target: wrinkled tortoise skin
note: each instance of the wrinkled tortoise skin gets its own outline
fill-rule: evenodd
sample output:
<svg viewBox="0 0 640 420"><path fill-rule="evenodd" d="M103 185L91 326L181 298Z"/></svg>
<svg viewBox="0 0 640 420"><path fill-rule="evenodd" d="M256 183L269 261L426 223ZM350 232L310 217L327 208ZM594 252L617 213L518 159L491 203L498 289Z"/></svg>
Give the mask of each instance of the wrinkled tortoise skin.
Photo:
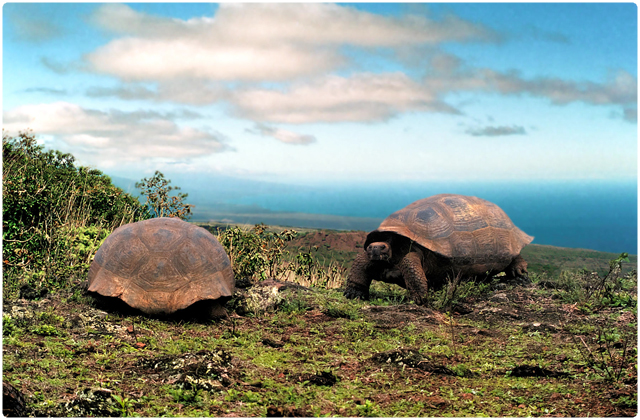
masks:
<svg viewBox="0 0 640 420"><path fill-rule="evenodd" d="M349 277L345 293L346 297L368 297L368 289L372 279L398 284L408 289L412 297L419 301L423 301L427 292L427 284L441 284L447 276L452 277L458 275L466 277L503 271L514 277L523 276L526 271L526 263L519 254L522 248L534 239L517 228L503 210L491 202L475 197L451 194L440 194L417 201L387 217L376 230L368 234L364 245L365 251L356 257ZM379 242L389 242L394 258L387 264L369 261L366 250L370 245ZM424 272L426 279L421 278Z"/></svg>
<svg viewBox="0 0 640 420"><path fill-rule="evenodd" d="M205 229L177 219L164 217L127 224L116 229L104 242L96 254L89 270L88 291L107 297L119 298L131 307L151 315L167 315L186 308L199 301L220 301L232 296L235 284L230 261L224 249L214 236Z"/></svg>

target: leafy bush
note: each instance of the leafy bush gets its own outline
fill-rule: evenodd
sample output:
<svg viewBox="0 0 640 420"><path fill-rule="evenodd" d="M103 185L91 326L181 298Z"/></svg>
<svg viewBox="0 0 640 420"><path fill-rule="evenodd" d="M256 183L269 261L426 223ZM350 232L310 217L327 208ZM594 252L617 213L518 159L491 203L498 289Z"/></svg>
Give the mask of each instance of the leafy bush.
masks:
<svg viewBox="0 0 640 420"><path fill-rule="evenodd" d="M628 253L622 253L619 257L610 261L610 270L608 274L602 278L597 278L595 285L590 291L589 298L593 299L599 307L626 307L634 309L637 307L637 298L628 292L633 289L637 281L637 273L634 271L622 277L622 262L629 262ZM630 286L631 290L624 290ZM629 279L633 279L630 283Z"/></svg>
<svg viewBox="0 0 640 420"><path fill-rule="evenodd" d="M170 186L171 181L164 178L164 176L160 171L155 171L154 176L150 178L145 178L140 182L135 184L135 187L141 190L141 194L146 198L145 205L151 217L177 217L183 220L188 220L191 216L191 208L195 206L182 202L187 198L188 194L184 193L179 193L175 195L171 195L171 191L180 190L180 187Z"/></svg>
<svg viewBox="0 0 640 420"><path fill-rule="evenodd" d="M70 252L70 256L84 264L89 264L96 252L111 232L110 230L100 226L92 225L93 226L75 227L64 226L60 231L65 234L63 244Z"/></svg>
<svg viewBox="0 0 640 420"><path fill-rule="evenodd" d="M598 273L585 270L576 272L562 271L556 282L548 282L560 292L560 297L564 302L577 304L582 309L588 312L594 312L606 307L616 307L633 309L637 307L636 285L637 281L637 272L633 270L622 277L622 263L628 261L628 253L622 253L618 258L611 260L609 273L602 277Z"/></svg>
<svg viewBox="0 0 640 420"><path fill-rule="evenodd" d="M3 290L5 297L15 295L21 285L65 287L73 276L79 277L84 275L99 241L120 225L148 218L149 214L137 199L112 185L110 178L98 170L75 165L74 156L54 150L46 151L31 132L22 132L15 136L9 136L3 132Z"/></svg>
<svg viewBox="0 0 640 420"><path fill-rule="evenodd" d="M296 265L294 269L295 274L302 276L306 279L308 283L311 283L312 277L313 272L317 265L316 262L312 256L310 249L309 252L301 252L295 257Z"/></svg>
<svg viewBox="0 0 640 420"><path fill-rule="evenodd" d="M284 230L279 233L270 231L265 224L257 224L249 230L238 227L227 228L218 233L218 239L225 249L232 263L234 275L237 279L246 277L259 279L274 278L283 270L282 261L285 251L286 243L292 240L297 233L293 230Z"/></svg>
<svg viewBox="0 0 640 420"><path fill-rule="evenodd" d="M257 224L249 230L237 226L224 229L217 228L218 239L225 248L231 260L236 278L253 278L261 280L268 278L277 278L281 280L295 282L305 286L332 288L343 286L348 269L333 260L327 265L317 259L311 249L307 251L300 251L292 257L287 249L287 244L299 235L295 230L286 229L279 232L271 230L265 224Z"/></svg>
<svg viewBox="0 0 640 420"><path fill-rule="evenodd" d="M2 331L3 337L8 337L14 334L17 330L18 329L15 321L11 316L7 315L3 315L2 318Z"/></svg>
<svg viewBox="0 0 640 420"><path fill-rule="evenodd" d="M637 345L635 336L635 332L622 331L609 325L599 326L596 327L596 333L585 336L578 336L580 343L572 336L574 343L586 365L592 369L596 374L611 382L618 382L626 376L631 376L635 373L637 353Z"/></svg>

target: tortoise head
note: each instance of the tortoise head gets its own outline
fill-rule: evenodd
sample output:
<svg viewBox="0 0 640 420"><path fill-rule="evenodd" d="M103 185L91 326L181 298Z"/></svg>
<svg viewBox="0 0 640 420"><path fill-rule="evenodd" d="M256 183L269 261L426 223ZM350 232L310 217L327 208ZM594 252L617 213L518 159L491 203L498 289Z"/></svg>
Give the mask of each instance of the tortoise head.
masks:
<svg viewBox="0 0 640 420"><path fill-rule="evenodd" d="M366 248L367 255L370 261L388 261L391 259L392 255L391 245L390 242L371 242Z"/></svg>
<svg viewBox="0 0 640 420"><path fill-rule="evenodd" d="M376 230L369 233L365 242L364 248L370 261L380 261L389 262L392 257L392 248L394 245L395 233L385 232L381 232Z"/></svg>
<svg viewBox="0 0 640 420"><path fill-rule="evenodd" d="M366 251L370 261L387 261L391 260L391 242L372 242L367 246Z"/></svg>

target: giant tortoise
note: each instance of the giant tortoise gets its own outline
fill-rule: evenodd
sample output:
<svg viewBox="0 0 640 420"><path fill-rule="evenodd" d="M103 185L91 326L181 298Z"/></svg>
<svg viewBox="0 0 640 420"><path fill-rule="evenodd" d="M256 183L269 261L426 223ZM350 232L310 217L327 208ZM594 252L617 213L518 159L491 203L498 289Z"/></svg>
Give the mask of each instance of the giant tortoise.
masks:
<svg viewBox="0 0 640 420"><path fill-rule="evenodd" d="M466 278L489 274L493 275L504 271L509 279L521 278L526 279L527 263L520 255L520 250L534 239L515 226L507 215L497 205L476 197L451 194L441 194L419 200L392 214L382 222L378 228L367 235L364 245L364 251L355 258L346 284L345 297L368 299L372 279L399 285L407 289L411 298L418 304L426 303L428 287L438 287L443 285L447 278L459 276Z"/></svg>
<svg viewBox="0 0 640 420"><path fill-rule="evenodd" d="M107 297L119 298L129 306L150 315L168 315L187 308L197 308L199 313L194 315L206 318L225 315L223 303L231 297L235 284L231 263L224 249L214 236L205 229L175 218L164 217L146 220L121 226L112 233L98 250L90 267L88 283L88 291Z"/></svg>

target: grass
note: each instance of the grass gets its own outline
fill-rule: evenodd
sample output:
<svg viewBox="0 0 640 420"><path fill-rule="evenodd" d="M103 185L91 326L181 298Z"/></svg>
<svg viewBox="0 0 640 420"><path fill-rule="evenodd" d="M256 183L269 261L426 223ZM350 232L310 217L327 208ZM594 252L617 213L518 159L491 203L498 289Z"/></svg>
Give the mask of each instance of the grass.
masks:
<svg viewBox="0 0 640 420"><path fill-rule="evenodd" d="M537 298L538 286L510 288L504 291L510 302L491 303L490 298L476 303L472 313L465 315L444 313L398 301L401 291L387 285L374 283L375 301L344 300L339 290L316 289L284 291L284 303L274 311L217 322L171 322L131 315L105 314L91 305L91 300L76 302L54 296L51 300L22 302L22 319L7 314L19 312L17 305L5 308L3 335L3 378L24 392L33 415L77 416L84 415L215 417L230 416L265 416L268 409L308 416L499 416L628 416L636 413L636 317L634 308L602 308L598 313L564 312L567 306L561 299ZM587 340L606 320L613 334L600 334L602 348L608 348L616 359L608 363L621 374L615 379L591 367L580 340ZM420 361L417 365L375 361L374 355L409 348ZM551 377L515 377L510 374L519 366L537 367L559 374ZM228 355L224 362L209 355L196 370L189 368L189 358L205 351L221 352ZM173 370L140 365L142 361L173 360L183 368ZM333 385L317 385L313 380L323 374L337 378ZM446 376L421 366L444 366L453 373ZM70 322L81 313L90 321L79 323ZM587 341L593 353L599 343ZM619 347L627 339L626 355ZM512 318L515 310L522 314L520 319ZM556 314L557 320L548 319L548 314Z"/></svg>
<svg viewBox="0 0 640 420"><path fill-rule="evenodd" d="M541 276L557 277L563 271L577 271L585 269L596 272L603 277L609 270L609 261L615 259L619 254L574 248L565 248L546 245L531 244L525 247L522 251L522 255L528 263L529 270ZM637 255L631 255L629 263L625 268L627 272L638 265Z"/></svg>

